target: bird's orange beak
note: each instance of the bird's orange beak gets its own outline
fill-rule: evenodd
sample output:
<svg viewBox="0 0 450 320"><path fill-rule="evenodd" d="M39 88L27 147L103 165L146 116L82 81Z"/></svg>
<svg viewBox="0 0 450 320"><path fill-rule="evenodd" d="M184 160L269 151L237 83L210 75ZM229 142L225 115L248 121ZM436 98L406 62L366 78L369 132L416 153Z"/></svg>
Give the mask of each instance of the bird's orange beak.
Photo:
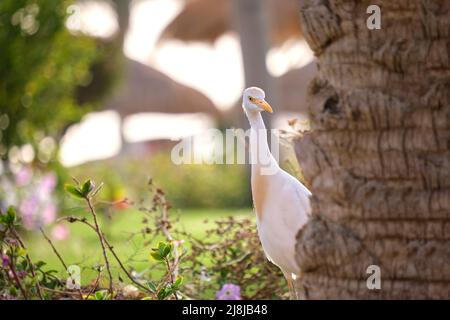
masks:
<svg viewBox="0 0 450 320"><path fill-rule="evenodd" d="M253 103L257 105L266 111L270 113L273 113L273 109L272 108L264 99L255 99L254 98Z"/></svg>

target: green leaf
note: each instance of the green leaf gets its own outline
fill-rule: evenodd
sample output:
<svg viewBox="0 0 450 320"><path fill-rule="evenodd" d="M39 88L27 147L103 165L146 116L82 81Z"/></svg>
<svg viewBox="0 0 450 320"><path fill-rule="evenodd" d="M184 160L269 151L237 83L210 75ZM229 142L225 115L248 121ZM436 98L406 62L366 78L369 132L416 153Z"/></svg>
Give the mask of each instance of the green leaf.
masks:
<svg viewBox="0 0 450 320"><path fill-rule="evenodd" d="M157 291L157 287L156 286L153 282L149 281L148 283L147 281L147 286L152 293L153 293Z"/></svg>
<svg viewBox="0 0 450 320"><path fill-rule="evenodd" d="M95 184L94 183L92 180L88 179L89 180L85 181L81 189L81 192L84 197L87 197L91 191L95 188Z"/></svg>
<svg viewBox="0 0 450 320"><path fill-rule="evenodd" d="M160 254L162 255L165 247L166 247L166 244L163 242L159 242L157 248Z"/></svg>
<svg viewBox="0 0 450 320"><path fill-rule="evenodd" d="M36 277L30 277L30 285L35 286L38 281L37 281Z"/></svg>
<svg viewBox="0 0 450 320"><path fill-rule="evenodd" d="M28 262L27 259L23 259L21 263L20 264L23 270L26 270L28 266ZM23 252L23 251L19 253L19 251L17 251L17 255L20 256L25 256L26 252Z"/></svg>
<svg viewBox="0 0 450 320"><path fill-rule="evenodd" d="M10 295L15 296L17 296L18 292L16 288L12 286L9 288L9 291Z"/></svg>
<svg viewBox="0 0 450 320"><path fill-rule="evenodd" d="M97 291L96 293L95 291L95 296L96 300L103 300L103 298L104 296L102 291Z"/></svg>
<svg viewBox="0 0 450 320"><path fill-rule="evenodd" d="M65 191L69 193L72 196L77 199L84 199L84 195L83 194L78 187L76 187L70 184L66 184L64 187Z"/></svg>
<svg viewBox="0 0 450 320"><path fill-rule="evenodd" d="M100 290L95 292L95 300L107 300L109 299L109 295L107 291L105 290Z"/></svg>
<svg viewBox="0 0 450 320"><path fill-rule="evenodd" d="M176 280L172 286L172 288L176 290L180 287L183 282L183 278L182 276L178 276Z"/></svg>
<svg viewBox="0 0 450 320"><path fill-rule="evenodd" d="M159 261L163 261L164 259L160 254L158 250L156 249L151 249L153 250L150 254L150 255L154 260Z"/></svg>
<svg viewBox="0 0 450 320"><path fill-rule="evenodd" d="M150 255L154 260L159 261L163 261L170 252L171 250L171 245L164 242L159 242L157 248L153 248L151 249L152 251L150 254Z"/></svg>
<svg viewBox="0 0 450 320"><path fill-rule="evenodd" d="M161 289L157 294L157 298L160 300L164 300L170 293L168 288L165 287Z"/></svg>
<svg viewBox="0 0 450 320"><path fill-rule="evenodd" d="M168 243L164 249L163 254L164 257L167 257L171 252L173 247L172 243Z"/></svg>
<svg viewBox="0 0 450 320"><path fill-rule="evenodd" d="M27 252L25 249L20 247L20 248L17 249L16 253L18 257L22 257L26 256ZM24 260L26 264L26 262L28 260Z"/></svg>
<svg viewBox="0 0 450 320"><path fill-rule="evenodd" d="M172 249L172 245L171 243L159 242L157 251L158 249L159 254L163 259L165 258L171 253Z"/></svg>
<svg viewBox="0 0 450 320"><path fill-rule="evenodd" d="M3 215L3 219L2 219L5 224L10 225L14 224L14 223L16 220L17 215L15 210L14 207L10 206L9 206L5 215Z"/></svg>

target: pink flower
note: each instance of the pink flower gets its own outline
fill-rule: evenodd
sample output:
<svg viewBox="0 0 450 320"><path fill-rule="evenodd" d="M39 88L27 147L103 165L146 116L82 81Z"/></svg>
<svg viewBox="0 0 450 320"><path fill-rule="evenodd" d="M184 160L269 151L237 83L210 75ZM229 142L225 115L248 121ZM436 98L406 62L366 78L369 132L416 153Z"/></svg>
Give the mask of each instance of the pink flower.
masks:
<svg viewBox="0 0 450 320"><path fill-rule="evenodd" d="M16 271L16 274L18 278L22 278L26 277L27 273L26 271ZM10 270L9 269L8 274L10 278L14 278L14 275L12 271Z"/></svg>
<svg viewBox="0 0 450 320"><path fill-rule="evenodd" d="M47 173L47 174L43 176L39 182L38 188L43 194L48 195L53 191L57 183L57 178L55 174L53 173Z"/></svg>
<svg viewBox="0 0 450 320"><path fill-rule="evenodd" d="M35 216L37 212L38 208L38 201L37 197L33 196L30 196L23 200L19 208L22 218L23 223L26 229L33 229L35 226Z"/></svg>
<svg viewBox="0 0 450 320"><path fill-rule="evenodd" d="M49 224L55 220L56 216L56 207L53 203L49 203L43 210L42 215L42 221L44 225L45 225Z"/></svg>
<svg viewBox="0 0 450 320"><path fill-rule="evenodd" d="M59 241L63 241L67 239L69 235L70 231L68 227L65 225L61 223L55 226L52 231L52 236L55 240Z"/></svg>
<svg viewBox="0 0 450 320"><path fill-rule="evenodd" d="M17 185L20 186L24 186L29 184L33 175L31 168L27 167L23 167L15 176L15 180Z"/></svg>
<svg viewBox="0 0 450 320"><path fill-rule="evenodd" d="M240 286L229 283L230 284L224 284L222 288L216 293L216 299L219 300L241 300L240 290Z"/></svg>

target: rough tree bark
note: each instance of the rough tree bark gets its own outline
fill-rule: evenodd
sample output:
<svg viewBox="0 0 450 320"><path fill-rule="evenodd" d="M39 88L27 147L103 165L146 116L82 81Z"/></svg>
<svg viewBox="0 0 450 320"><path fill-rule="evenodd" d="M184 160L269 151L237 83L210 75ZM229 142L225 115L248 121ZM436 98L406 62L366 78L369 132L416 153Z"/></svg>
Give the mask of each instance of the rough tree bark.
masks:
<svg viewBox="0 0 450 320"><path fill-rule="evenodd" d="M450 0L302 0L300 19L308 42L318 58L319 76L311 83L309 108L312 131L296 142L298 159L312 190L312 219L297 235L297 261L303 272L296 285L301 297L310 299L381 298L385 299L450 298ZM382 30L369 30L366 25L367 7L373 4L381 6ZM378 265L381 269L381 290L369 290L366 285L368 265Z"/></svg>

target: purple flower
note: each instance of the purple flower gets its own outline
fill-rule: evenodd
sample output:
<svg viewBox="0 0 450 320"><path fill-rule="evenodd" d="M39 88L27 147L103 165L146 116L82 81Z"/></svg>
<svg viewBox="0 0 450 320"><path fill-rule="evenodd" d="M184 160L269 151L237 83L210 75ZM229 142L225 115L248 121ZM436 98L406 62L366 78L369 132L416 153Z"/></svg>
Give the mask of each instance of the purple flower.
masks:
<svg viewBox="0 0 450 320"><path fill-rule="evenodd" d="M5 268L9 265L10 261L9 256L6 255L2 255L2 267Z"/></svg>
<svg viewBox="0 0 450 320"><path fill-rule="evenodd" d="M241 300L240 290L240 286L229 283L230 284L224 284L222 288L216 293L216 299L219 300Z"/></svg>

